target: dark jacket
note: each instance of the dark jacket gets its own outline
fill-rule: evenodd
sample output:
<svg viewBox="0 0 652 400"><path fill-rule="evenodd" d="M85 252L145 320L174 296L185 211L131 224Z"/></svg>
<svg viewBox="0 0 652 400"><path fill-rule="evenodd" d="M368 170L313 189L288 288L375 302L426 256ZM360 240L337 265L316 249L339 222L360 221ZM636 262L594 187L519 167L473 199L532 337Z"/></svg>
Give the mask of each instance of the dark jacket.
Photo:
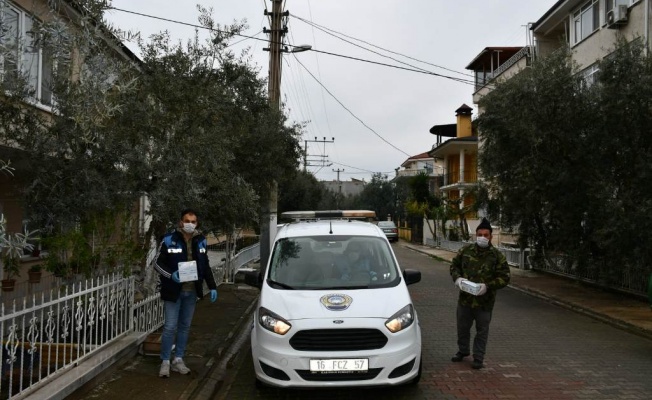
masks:
<svg viewBox="0 0 652 400"><path fill-rule="evenodd" d="M167 234L162 238L154 267L160 276L160 292L162 300L176 302L182 290L182 284L173 281L171 277L174 272L178 270L178 263L188 261L188 251L185 240L182 233L177 230ZM198 298L203 298L203 281L205 280L209 289L216 289L217 287L209 263L207 252L207 243L206 238L201 234L196 231L191 241L192 260L196 260L198 272L198 280L194 282L195 290Z"/></svg>
<svg viewBox="0 0 652 400"><path fill-rule="evenodd" d="M496 291L506 286L510 281L510 270L505 257L501 252L491 245L486 248L481 248L475 244L471 244L464 247L458 251L450 266L450 274L454 282L460 277L476 283L484 283L487 287L487 292L481 296L475 296L466 292L460 291L458 301L460 305L468 306L473 308L478 307L488 311L492 311L495 301L496 295Z"/></svg>

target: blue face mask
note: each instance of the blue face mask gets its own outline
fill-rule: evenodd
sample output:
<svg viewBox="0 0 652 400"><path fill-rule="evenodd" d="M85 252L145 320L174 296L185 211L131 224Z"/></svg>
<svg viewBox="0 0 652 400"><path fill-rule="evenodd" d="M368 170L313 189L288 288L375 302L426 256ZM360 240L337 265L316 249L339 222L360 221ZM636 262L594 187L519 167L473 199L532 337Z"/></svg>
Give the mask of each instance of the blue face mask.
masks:
<svg viewBox="0 0 652 400"><path fill-rule="evenodd" d="M481 236L480 236L476 238L476 242L479 247L484 248L488 247L489 243L489 239Z"/></svg>

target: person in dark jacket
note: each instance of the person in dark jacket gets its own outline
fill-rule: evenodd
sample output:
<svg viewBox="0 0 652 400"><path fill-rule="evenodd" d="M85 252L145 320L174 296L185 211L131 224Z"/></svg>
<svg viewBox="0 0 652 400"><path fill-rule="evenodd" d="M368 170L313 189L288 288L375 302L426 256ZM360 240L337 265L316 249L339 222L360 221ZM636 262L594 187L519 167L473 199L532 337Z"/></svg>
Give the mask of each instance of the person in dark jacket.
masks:
<svg viewBox="0 0 652 400"><path fill-rule="evenodd" d="M159 377L169 377L170 370L184 374L188 374L190 370L183 361L196 302L203 297L203 282L205 281L210 291L211 302L215 302L218 296L216 283L209 265L207 250L207 239L197 230L198 222L197 213L191 209L187 209L181 212L181 218L177 229L165 235L161 242L154 267L160 276L160 292L161 298L164 302L164 312L165 318L161 342L160 357L162 361L159 373ZM185 280L185 274L180 274L179 268L180 264L193 272L196 267L196 280ZM175 358L170 362L173 342L175 346Z"/></svg>
<svg viewBox="0 0 652 400"><path fill-rule="evenodd" d="M470 330L475 321L476 333L473 344L473 359L472 368L477 369L483 368L483 364L491 319L496 296L496 291L506 286L510 280L510 270L504 255L491 244L492 234L492 228L489 222L484 217L476 230L476 243L462 247L452 261L450 268L450 274L455 284L460 290L457 309L457 337L458 351L452 358L452 362L460 362L470 354Z"/></svg>

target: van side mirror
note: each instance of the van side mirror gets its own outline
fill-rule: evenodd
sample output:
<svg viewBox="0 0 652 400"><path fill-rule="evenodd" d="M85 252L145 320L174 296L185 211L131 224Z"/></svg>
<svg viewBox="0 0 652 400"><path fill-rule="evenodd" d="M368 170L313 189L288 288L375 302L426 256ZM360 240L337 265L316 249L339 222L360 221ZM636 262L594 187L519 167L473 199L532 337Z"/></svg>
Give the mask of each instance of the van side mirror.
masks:
<svg viewBox="0 0 652 400"><path fill-rule="evenodd" d="M421 271L408 269L404 269L406 270L403 270L403 276L407 285L420 282L421 280Z"/></svg>
<svg viewBox="0 0 652 400"><path fill-rule="evenodd" d="M250 286L260 289L262 288L262 276L260 272L258 271L247 271L245 274L244 279L244 283Z"/></svg>

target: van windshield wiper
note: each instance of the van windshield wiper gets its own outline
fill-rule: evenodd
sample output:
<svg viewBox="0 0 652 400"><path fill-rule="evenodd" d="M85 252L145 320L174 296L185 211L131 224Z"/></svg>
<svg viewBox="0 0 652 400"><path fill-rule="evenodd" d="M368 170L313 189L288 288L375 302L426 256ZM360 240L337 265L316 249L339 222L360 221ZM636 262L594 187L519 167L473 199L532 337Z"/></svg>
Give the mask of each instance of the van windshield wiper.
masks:
<svg viewBox="0 0 652 400"><path fill-rule="evenodd" d="M291 290L295 290L295 288L289 285L279 282L271 280L267 280L270 285L274 285L281 288Z"/></svg>

